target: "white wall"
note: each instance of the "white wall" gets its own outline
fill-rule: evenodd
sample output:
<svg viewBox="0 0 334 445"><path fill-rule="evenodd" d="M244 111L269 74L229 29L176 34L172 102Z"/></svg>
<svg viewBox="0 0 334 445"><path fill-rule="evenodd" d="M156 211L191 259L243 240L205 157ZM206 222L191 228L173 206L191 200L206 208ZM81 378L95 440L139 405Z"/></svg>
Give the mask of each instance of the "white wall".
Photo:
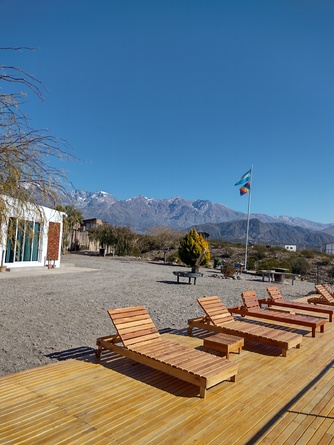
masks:
<svg viewBox="0 0 334 445"><path fill-rule="evenodd" d="M289 251L296 251L297 249L296 245L285 245L285 249Z"/></svg>
<svg viewBox="0 0 334 445"><path fill-rule="evenodd" d="M40 206L38 211L32 207L17 212L19 215L19 219L23 219L28 221L39 222L41 225L38 253L38 261L25 261L3 262L9 268L46 266L47 262L48 234L49 223L51 222L60 223L60 236L58 250L58 259L54 262L56 267L60 267L61 249L61 244L63 229L63 213L46 207ZM8 228L6 222L1 225L0 242L0 259L1 261L3 251L6 252L7 242L7 234ZM8 214L8 218L17 216L15 209L15 205L12 204L9 208Z"/></svg>

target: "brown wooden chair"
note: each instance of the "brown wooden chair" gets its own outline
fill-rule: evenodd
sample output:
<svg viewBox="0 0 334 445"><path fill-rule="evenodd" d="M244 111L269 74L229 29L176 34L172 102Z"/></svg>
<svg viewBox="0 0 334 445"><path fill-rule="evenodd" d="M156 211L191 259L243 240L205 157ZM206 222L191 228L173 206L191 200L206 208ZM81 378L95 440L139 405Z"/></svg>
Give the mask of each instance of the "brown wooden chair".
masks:
<svg viewBox="0 0 334 445"><path fill-rule="evenodd" d="M100 357L103 349L111 350L118 354L198 386L200 390L200 396L205 398L207 389L227 379L234 381L238 368L237 364L224 358L191 348L162 338L146 310L143 306L116 309L107 311L117 331L116 335L98 338L96 356Z"/></svg>
<svg viewBox="0 0 334 445"><path fill-rule="evenodd" d="M334 306L334 297L326 287L325 285L316 285L315 287L319 295L309 298L307 301L312 304L312 303L316 305L318 304Z"/></svg>
<svg viewBox="0 0 334 445"><path fill-rule="evenodd" d="M324 327L327 319L317 317L293 314L281 311L277 311L269 309L261 309L258 299L257 299L255 291L246 291L241 294L244 306L229 308L229 312L239 314L242 316L247 316L274 321L295 325L307 327L311 328L312 332L312 337L315 337L316 332L316 328L320 327L320 332L324 333Z"/></svg>
<svg viewBox="0 0 334 445"><path fill-rule="evenodd" d="M239 320L235 320L218 296L208 296L197 300L206 315L202 317L188 320L188 334L191 335L194 327L217 333L223 333L244 338L250 341L281 348L283 357L287 356L287 351L293 347L300 348L302 340L302 336L295 333L279 329L271 328L254 324Z"/></svg>
<svg viewBox="0 0 334 445"><path fill-rule="evenodd" d="M314 313L320 313L328 315L330 323L333 319L334 309L329 308L328 306L322 305L315 306L308 303L297 302L284 300L284 299L278 287L273 286L267 288L267 293L268 291L269 298L264 299L259 301L260 305L265 304L269 306L281 307L313 312Z"/></svg>

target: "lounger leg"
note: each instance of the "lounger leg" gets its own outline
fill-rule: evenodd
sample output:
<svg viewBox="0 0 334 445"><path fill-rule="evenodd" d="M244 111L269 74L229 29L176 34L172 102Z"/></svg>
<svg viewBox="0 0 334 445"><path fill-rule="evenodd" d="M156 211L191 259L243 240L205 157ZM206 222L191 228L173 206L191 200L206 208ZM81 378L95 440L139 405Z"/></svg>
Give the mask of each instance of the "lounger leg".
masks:
<svg viewBox="0 0 334 445"><path fill-rule="evenodd" d="M192 326L188 326L187 331L188 335L191 336L192 334Z"/></svg>
<svg viewBox="0 0 334 445"><path fill-rule="evenodd" d="M323 324L320 328L320 332L323 333L324 333L324 331L325 325Z"/></svg>
<svg viewBox="0 0 334 445"><path fill-rule="evenodd" d="M97 359L101 359L100 358L102 354L102 348L99 346L95 351L95 355Z"/></svg>
<svg viewBox="0 0 334 445"><path fill-rule="evenodd" d="M200 387L200 397L204 399L206 398L206 388L204 387Z"/></svg>
<svg viewBox="0 0 334 445"><path fill-rule="evenodd" d="M285 357L287 356L287 349L283 348L282 351L282 356Z"/></svg>
<svg viewBox="0 0 334 445"><path fill-rule="evenodd" d="M312 328L312 337L315 337L316 335L316 328Z"/></svg>

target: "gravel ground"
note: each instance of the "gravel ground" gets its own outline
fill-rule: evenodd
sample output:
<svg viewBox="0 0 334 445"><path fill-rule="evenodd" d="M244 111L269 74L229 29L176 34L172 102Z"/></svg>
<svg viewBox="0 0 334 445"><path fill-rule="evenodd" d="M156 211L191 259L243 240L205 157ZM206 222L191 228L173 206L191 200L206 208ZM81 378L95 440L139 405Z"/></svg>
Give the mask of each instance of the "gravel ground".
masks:
<svg viewBox="0 0 334 445"><path fill-rule="evenodd" d="M227 307L241 303L241 292L248 290L255 290L259 299L267 296L266 289L268 282L262 282L259 277L243 274L240 280L222 279L221 274L211 269L201 269L205 276L197 279L196 285L189 285L186 279L182 278L180 284L176 284L176 277L172 274L173 270L186 270L176 266L144 262L124 258L99 257L70 254L63 256L61 268L5 272L0 274L1 295L0 300L0 376L28 369L55 361L54 357L71 349L94 348L97 337L114 333L113 326L106 311L112 308L139 305L145 306L159 329L169 328L178 329L186 327L188 319L202 314L196 299L205 295L219 295ZM292 285L290 279L279 285L286 300L301 297L314 292L314 283L297 281Z"/></svg>

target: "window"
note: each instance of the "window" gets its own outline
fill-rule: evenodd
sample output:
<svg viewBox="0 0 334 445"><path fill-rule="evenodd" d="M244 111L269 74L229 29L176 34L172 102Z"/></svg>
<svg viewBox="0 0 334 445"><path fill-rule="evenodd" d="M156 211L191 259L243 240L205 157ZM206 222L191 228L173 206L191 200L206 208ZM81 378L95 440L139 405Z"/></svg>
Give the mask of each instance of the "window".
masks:
<svg viewBox="0 0 334 445"><path fill-rule="evenodd" d="M7 238L6 263L20 262L25 261L38 261L40 234L40 223L31 221L22 220L18 220L15 218L10 218L9 220Z"/></svg>

